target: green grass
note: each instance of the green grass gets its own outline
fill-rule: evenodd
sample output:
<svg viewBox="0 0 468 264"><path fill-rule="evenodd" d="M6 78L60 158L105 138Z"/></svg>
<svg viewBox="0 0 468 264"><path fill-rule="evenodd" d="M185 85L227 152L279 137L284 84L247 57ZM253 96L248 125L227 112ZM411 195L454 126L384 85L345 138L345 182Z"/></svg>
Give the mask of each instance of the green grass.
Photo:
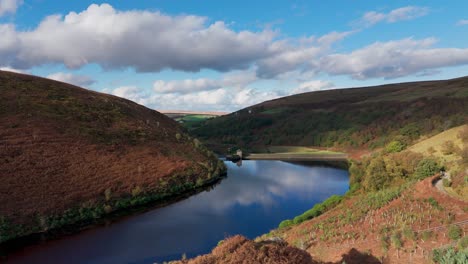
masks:
<svg viewBox="0 0 468 264"><path fill-rule="evenodd" d="M261 112L261 114L271 114L269 115L277 114L285 112L285 111L289 109L287 108L271 108L273 109L266 110Z"/></svg>
<svg viewBox="0 0 468 264"><path fill-rule="evenodd" d="M449 161L456 159L456 155L445 155L442 153L443 145L446 141L452 141L456 147L462 148L463 144L462 141L457 137L458 133L468 125L462 125L448 130L426 139L422 140L409 148L409 150L414 152L423 154L424 155L428 155L432 154L436 157L442 157ZM431 147L435 152L431 153L430 152Z"/></svg>
<svg viewBox="0 0 468 264"><path fill-rule="evenodd" d="M194 114L188 114L186 115L175 118L175 120L184 126L188 129L191 130L200 127L206 120L216 117L212 115Z"/></svg>
<svg viewBox="0 0 468 264"><path fill-rule="evenodd" d="M325 150L321 150L302 146L268 146L267 149L269 153L280 154L341 154L343 153Z"/></svg>
<svg viewBox="0 0 468 264"><path fill-rule="evenodd" d="M186 115L179 119L186 122L196 122L203 121L207 119L213 118L215 116L209 115L203 115L196 114L192 115Z"/></svg>

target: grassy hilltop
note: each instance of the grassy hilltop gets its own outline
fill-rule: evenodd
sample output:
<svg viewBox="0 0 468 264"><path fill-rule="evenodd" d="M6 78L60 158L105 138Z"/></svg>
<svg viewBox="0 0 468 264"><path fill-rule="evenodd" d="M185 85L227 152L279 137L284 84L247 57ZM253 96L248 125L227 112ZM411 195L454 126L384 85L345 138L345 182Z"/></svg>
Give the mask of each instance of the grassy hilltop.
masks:
<svg viewBox="0 0 468 264"><path fill-rule="evenodd" d="M56 81L25 75L0 71L0 242L31 233L46 231L73 224L89 223L108 214L157 200L192 189L214 180L225 170L224 165L196 139L190 138L176 122L155 111L121 98L91 91Z"/></svg>

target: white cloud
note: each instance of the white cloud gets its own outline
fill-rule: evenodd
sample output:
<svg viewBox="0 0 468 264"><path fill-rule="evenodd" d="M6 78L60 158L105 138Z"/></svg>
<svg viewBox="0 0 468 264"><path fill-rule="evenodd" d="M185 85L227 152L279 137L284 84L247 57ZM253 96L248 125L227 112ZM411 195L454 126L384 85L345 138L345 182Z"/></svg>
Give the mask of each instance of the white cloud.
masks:
<svg viewBox="0 0 468 264"><path fill-rule="evenodd" d="M200 91L188 93L161 93L151 92L132 86L126 86L113 89L105 89L104 92L128 99L151 108L163 110L168 109L181 109L204 110L236 110L242 108L268 100L280 97L287 94L277 91L263 91L252 88L241 88L227 89L221 88L212 90Z"/></svg>
<svg viewBox="0 0 468 264"><path fill-rule="evenodd" d="M15 26L11 24L0 24L0 66L8 66L7 62L15 59L19 44L19 41L15 30Z"/></svg>
<svg viewBox="0 0 468 264"><path fill-rule="evenodd" d="M313 37L296 40L291 40L279 41L273 44L272 48L277 52L273 55L258 61L258 76L264 78L273 78L286 73L298 70L303 71L309 71L317 68L316 61L322 56L330 52L332 45L337 42L356 32L354 31L349 31L345 32L332 32L318 38Z"/></svg>
<svg viewBox="0 0 468 264"><path fill-rule="evenodd" d="M401 40L375 43L347 54L333 54L326 56L321 59L320 68L324 72L335 75L350 75L355 79L384 78L395 78L415 74L426 73L430 70L448 66L454 66L468 64L468 49L450 48L431 48L437 41L433 38L428 38L420 40L415 40L411 38L407 38Z"/></svg>
<svg viewBox="0 0 468 264"><path fill-rule="evenodd" d="M218 80L205 78L193 79L178 80L166 81L158 80L154 82L153 86L153 90L158 93L187 93L210 90L213 90L221 88L244 87L249 84L253 82L258 79L257 78L254 71L236 71L224 75L223 78Z"/></svg>
<svg viewBox="0 0 468 264"><path fill-rule="evenodd" d="M370 11L364 14L361 19L360 23L366 26L370 26L378 23L384 21L388 23L394 23L400 21L410 20L427 15L429 13L429 9L427 7L409 6L398 8L387 13L383 13L374 11Z"/></svg>
<svg viewBox="0 0 468 264"><path fill-rule="evenodd" d="M23 70L16 69L9 67L0 67L1 72L2 71L6 71L18 73L22 73L23 74L28 73L27 71L23 71Z"/></svg>
<svg viewBox="0 0 468 264"><path fill-rule="evenodd" d="M146 105L147 101L147 99L150 95L143 90L138 88L135 86L123 86L113 89L104 89L103 92L112 94L119 97L125 98L140 104L145 105Z"/></svg>
<svg viewBox="0 0 468 264"><path fill-rule="evenodd" d="M370 11L366 13L365 13L363 17L362 16L362 21L369 25L372 25L382 21L386 19L386 15L382 13L379 13L374 11Z"/></svg>
<svg viewBox="0 0 468 264"><path fill-rule="evenodd" d="M236 32L228 28L223 22L217 21L208 25L208 18L191 15L169 16L159 12L139 11L118 11L108 4L97 5L93 4L80 13L71 12L65 16L55 15L46 18L33 30L20 32L14 31L14 35L8 38L16 41L15 46L7 46L10 56L0 61L18 67L26 68L49 63L65 64L68 68L76 68L91 63L96 63L106 68L117 68L134 67L137 71L154 72L169 68L184 71L198 71L205 68L223 71L248 68L255 60L268 56L272 53L270 46L275 34L271 29L258 32L244 31ZM0 46L0 55L5 48Z"/></svg>
<svg viewBox="0 0 468 264"><path fill-rule="evenodd" d="M459 20L457 23L457 25L461 25L460 26L464 25L468 25L468 19L461 19L463 20Z"/></svg>
<svg viewBox="0 0 468 264"><path fill-rule="evenodd" d="M404 7L393 10L387 15L387 22L392 23L400 21L409 20L423 16L427 15L429 13L429 9L427 7L407 6L408 7Z"/></svg>
<svg viewBox="0 0 468 264"><path fill-rule="evenodd" d="M292 94L295 94L309 92L314 91L331 89L335 87L335 86L332 82L328 81L318 80L314 80L312 81L304 82L299 85L298 87L293 90L292 89Z"/></svg>
<svg viewBox="0 0 468 264"><path fill-rule="evenodd" d="M194 72L204 69L210 69L223 72L256 68L260 77L274 77L285 72L313 67L314 61L319 55L327 53L333 44L354 32L334 32L318 37L308 37L297 39L278 39L277 32L267 29L258 32L246 31L233 31L222 20L209 24L206 17L190 15L170 16L159 12L139 11L119 11L107 4L98 5L94 4L79 13L71 12L65 16L53 15L45 18L36 28L26 31L17 31L14 25L0 25L0 32L3 38L0 42L0 65L25 69L46 64L63 64L72 69L95 63L106 69L134 68L137 72L157 72L166 69Z"/></svg>
<svg viewBox="0 0 468 264"><path fill-rule="evenodd" d="M18 7L23 4L23 0L0 0L0 17L4 15L9 13L12 14L16 13Z"/></svg>
<svg viewBox="0 0 468 264"><path fill-rule="evenodd" d="M165 81L159 80L154 82L153 87L154 91L161 93L186 93L207 90L211 90L221 88L221 81L204 78L199 79L191 79L181 80Z"/></svg>
<svg viewBox="0 0 468 264"><path fill-rule="evenodd" d="M86 87L95 83L95 80L87 76L83 75L76 75L69 73L58 72L47 76L47 78L54 80L72 84L79 86Z"/></svg>

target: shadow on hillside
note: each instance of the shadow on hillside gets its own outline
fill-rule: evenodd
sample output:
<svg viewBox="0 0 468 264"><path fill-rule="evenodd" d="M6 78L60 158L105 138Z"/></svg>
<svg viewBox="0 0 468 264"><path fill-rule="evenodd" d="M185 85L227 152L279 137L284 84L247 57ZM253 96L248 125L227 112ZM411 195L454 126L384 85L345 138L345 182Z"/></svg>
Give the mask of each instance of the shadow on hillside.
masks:
<svg viewBox="0 0 468 264"><path fill-rule="evenodd" d="M342 260L339 261L334 264L338 264L344 263L348 264L381 264L382 262L376 257L370 254L363 252L361 252L354 248L353 248L347 253L342 255Z"/></svg>

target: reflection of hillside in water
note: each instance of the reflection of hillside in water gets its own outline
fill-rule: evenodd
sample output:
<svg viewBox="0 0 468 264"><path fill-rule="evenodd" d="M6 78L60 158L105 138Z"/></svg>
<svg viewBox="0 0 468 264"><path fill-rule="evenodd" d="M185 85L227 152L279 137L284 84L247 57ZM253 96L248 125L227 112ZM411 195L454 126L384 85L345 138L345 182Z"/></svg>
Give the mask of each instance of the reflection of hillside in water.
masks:
<svg viewBox="0 0 468 264"><path fill-rule="evenodd" d="M252 238L267 232L276 227L282 220L296 216L333 194L343 194L348 188L348 171L330 167L312 166L276 161L243 161L241 167L231 162L226 162L228 169L228 177L215 187L174 204L126 219L104 228L100 228L79 234L63 240L50 242L41 249L27 256L22 263L37 263L42 261L50 263L151 263L177 259L185 252L188 257L209 252L219 241L230 235L241 234ZM75 253L76 249L80 249L79 255ZM70 255L77 256L70 261Z"/></svg>

